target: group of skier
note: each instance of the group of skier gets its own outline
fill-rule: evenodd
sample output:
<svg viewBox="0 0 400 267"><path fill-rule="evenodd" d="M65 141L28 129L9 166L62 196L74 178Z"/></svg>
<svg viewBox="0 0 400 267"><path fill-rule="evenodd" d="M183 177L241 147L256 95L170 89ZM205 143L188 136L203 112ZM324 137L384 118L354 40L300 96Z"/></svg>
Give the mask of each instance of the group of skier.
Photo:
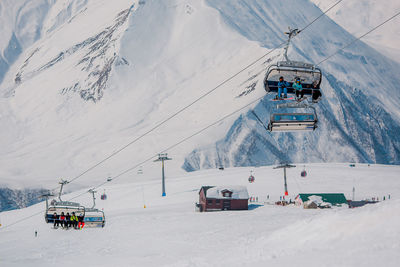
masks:
<svg viewBox="0 0 400 267"><path fill-rule="evenodd" d="M283 99L284 98L287 98L287 88L290 87L290 83L285 81L283 76L282 75L279 79L278 86L278 94L276 97L276 99L282 99L282 90L284 95ZM295 89L296 97L298 100L303 98L304 96L303 88L301 83L301 79L298 77L296 77L295 80L292 85L292 88Z"/></svg>
<svg viewBox="0 0 400 267"><path fill-rule="evenodd" d="M55 213L53 214L54 222L54 228L58 228L61 225L62 228L67 229L71 227L75 229L82 229L84 226L84 216L76 216L74 211L70 216L69 212L68 211L65 215L64 212L61 212L60 216Z"/></svg>

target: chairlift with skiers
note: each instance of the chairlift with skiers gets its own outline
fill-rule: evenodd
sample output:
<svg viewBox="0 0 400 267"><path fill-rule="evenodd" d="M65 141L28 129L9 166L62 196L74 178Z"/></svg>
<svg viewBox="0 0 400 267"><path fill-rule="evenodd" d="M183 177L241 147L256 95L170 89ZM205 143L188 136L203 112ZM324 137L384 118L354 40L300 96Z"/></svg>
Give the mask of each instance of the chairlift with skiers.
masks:
<svg viewBox="0 0 400 267"><path fill-rule="evenodd" d="M278 83L280 82L280 78L283 77L287 84L287 93L292 94L296 94L293 84L299 79L302 85L304 95L312 95L312 102L318 102L321 96L320 86L322 78L322 71L314 65L309 63L294 61L290 60L287 55L288 48L289 48L291 39L300 32L298 29L289 29L289 32L285 32L288 36L288 40L284 49L284 53L285 61L280 61L275 64L270 65L267 71L264 81L264 87L267 93L272 92L278 92Z"/></svg>
<svg viewBox="0 0 400 267"><path fill-rule="evenodd" d="M62 193L64 185L68 184L68 181L64 180L59 181L60 186L60 190L58 196L59 202L55 199L53 199L49 205L48 201L49 197L54 196L53 194L49 193L42 195L41 197L46 199L46 204L45 219L46 223L54 223L54 222L61 213L67 214L68 213L72 214L72 212L74 212L76 216L85 216L85 207L76 202L64 201L61 198Z"/></svg>

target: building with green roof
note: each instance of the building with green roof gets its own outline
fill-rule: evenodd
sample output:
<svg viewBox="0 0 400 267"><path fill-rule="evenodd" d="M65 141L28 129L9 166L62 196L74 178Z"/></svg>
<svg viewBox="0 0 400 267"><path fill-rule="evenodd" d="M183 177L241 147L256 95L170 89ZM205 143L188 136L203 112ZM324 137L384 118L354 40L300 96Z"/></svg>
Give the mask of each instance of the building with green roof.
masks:
<svg viewBox="0 0 400 267"><path fill-rule="evenodd" d="M313 199L318 198L325 203L329 203L333 206L341 206L344 204L348 204L347 200L343 193L300 193L296 198L295 200L297 205L303 205L310 200L313 201Z"/></svg>

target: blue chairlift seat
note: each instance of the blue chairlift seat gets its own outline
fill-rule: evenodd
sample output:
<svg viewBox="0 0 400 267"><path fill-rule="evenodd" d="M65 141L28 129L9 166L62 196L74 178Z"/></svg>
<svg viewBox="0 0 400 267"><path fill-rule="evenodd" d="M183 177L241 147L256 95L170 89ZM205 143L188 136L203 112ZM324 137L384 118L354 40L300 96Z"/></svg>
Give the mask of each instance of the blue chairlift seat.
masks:
<svg viewBox="0 0 400 267"><path fill-rule="evenodd" d="M84 228L85 227L104 227L105 225L105 217L104 212L98 209L92 208L86 208L85 211L85 215L83 220L85 224Z"/></svg>
<svg viewBox="0 0 400 267"><path fill-rule="evenodd" d="M316 114L310 113L276 113L271 115L270 121L268 125L268 130L272 132L281 131L313 131L317 128L317 124L318 120L317 119Z"/></svg>

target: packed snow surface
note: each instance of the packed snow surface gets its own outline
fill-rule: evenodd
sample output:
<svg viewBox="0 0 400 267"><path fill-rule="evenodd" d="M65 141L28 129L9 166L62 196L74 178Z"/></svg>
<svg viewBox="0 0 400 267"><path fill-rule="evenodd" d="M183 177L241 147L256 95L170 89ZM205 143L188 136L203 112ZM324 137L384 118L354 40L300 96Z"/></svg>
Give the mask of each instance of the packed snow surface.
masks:
<svg viewBox="0 0 400 267"><path fill-rule="evenodd" d="M358 165L353 169L347 164L313 164L304 166L308 173L306 178L301 177L302 165L287 170L289 195L292 201L299 192L316 193L343 192L348 199L352 199L352 188L355 187L356 200L375 197L385 201L355 209L341 208L306 210L297 206L277 206L272 204L283 194L283 171L272 167L252 168L236 168L193 172L180 177L166 176L167 197L161 197L161 183L147 173L134 175L99 189L99 194L105 191L108 196L106 201L97 200L98 207L104 209L107 221L104 229L61 230L45 224L43 216L44 202L24 209L0 213L2 226L0 232L0 266L8 266L98 266L219 266L223 263L230 266L400 266L400 186L400 166ZM234 211L199 213L194 211L194 203L199 199L198 192L202 185L212 185L221 186L233 184L247 186L250 197L258 197L258 203L249 203L249 211ZM91 205L90 195L86 194L74 200L86 205ZM4 229L9 224L37 212L41 214ZM248 178L252 169L256 181L249 185ZM79 194L79 192L62 197L66 200ZM140 182L131 180L136 176L140 178ZM33 235L36 230L39 236Z"/></svg>

